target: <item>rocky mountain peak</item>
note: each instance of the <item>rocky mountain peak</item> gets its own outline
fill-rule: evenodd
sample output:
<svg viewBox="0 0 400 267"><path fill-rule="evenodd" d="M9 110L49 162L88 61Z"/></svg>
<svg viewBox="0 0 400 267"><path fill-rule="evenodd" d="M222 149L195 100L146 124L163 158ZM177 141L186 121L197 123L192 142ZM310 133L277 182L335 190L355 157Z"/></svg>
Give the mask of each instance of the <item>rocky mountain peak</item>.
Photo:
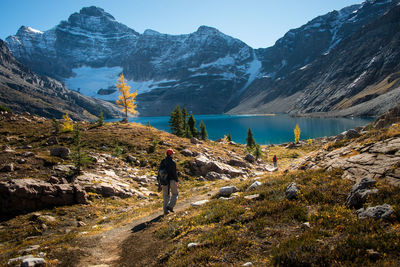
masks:
<svg viewBox="0 0 400 267"><path fill-rule="evenodd" d="M21 26L17 32L17 36L25 36L27 34L31 35L36 34L42 34L44 33L40 31L32 28L30 27L25 26Z"/></svg>
<svg viewBox="0 0 400 267"><path fill-rule="evenodd" d="M203 25L201 26L200 26L196 32L196 33L201 34L220 34L222 33L215 28Z"/></svg>
<svg viewBox="0 0 400 267"><path fill-rule="evenodd" d="M85 7L80 10L79 14L82 15L90 16L95 17L107 17L110 19L115 20L115 18L110 14L106 12L102 8L94 6L89 6L91 7Z"/></svg>

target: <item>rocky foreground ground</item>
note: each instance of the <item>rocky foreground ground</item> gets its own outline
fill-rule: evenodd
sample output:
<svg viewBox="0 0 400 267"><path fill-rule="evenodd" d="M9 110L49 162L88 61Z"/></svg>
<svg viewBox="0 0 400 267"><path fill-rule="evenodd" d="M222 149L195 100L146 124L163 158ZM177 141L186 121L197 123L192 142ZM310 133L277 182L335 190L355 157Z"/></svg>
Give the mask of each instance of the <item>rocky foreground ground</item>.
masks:
<svg viewBox="0 0 400 267"><path fill-rule="evenodd" d="M136 124L109 123L100 126L95 123L81 122L82 136L82 149L91 159L91 163L75 176L73 132L54 133L53 121L27 114L19 115L3 112L0 116L2 152L0 158L1 165L0 192L1 221L0 228L0 264L12 266L45 262L49 266L87 266L103 264L110 266L166 265L170 266L221 265L284 265L289 266L317 264L328 265L348 265L351 261L366 264L399 264L399 189L399 174L398 169L400 142L399 111L396 108L373 124L348 131L335 137L316 139L311 145L304 142L262 147L263 155L257 161L242 145L220 140L215 142L180 138L147 126ZM180 179L180 203L191 203L191 209L183 205L177 213L132 234L128 229L135 228L138 221L153 217L160 210L161 197L157 191L155 174L167 148L174 148ZM279 169L272 168L271 163L273 154L278 155ZM112 252L102 253L110 243L114 244ZM157 253L147 253L150 247L158 245ZM137 240L149 243L138 248Z"/></svg>

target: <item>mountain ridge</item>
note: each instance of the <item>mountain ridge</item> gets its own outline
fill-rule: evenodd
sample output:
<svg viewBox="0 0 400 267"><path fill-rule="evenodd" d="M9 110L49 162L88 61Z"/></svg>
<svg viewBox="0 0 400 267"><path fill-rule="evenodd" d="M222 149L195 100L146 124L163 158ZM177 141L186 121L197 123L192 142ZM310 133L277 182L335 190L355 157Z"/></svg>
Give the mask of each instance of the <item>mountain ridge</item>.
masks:
<svg viewBox="0 0 400 267"><path fill-rule="evenodd" d="M268 100L274 101L278 97L285 98L286 92L275 92L273 87L291 73L307 66L321 56L329 53L344 40L387 12L397 4L398 0L367 1L319 16L298 28L290 30L271 47L254 49L238 39L226 35L214 28L202 25L194 33L178 35L163 34L149 29L140 34L121 23L117 22L112 15L97 7L84 8L78 13L72 14L67 21L63 21L53 29L43 32L24 29L7 38L8 45L19 60L39 73L48 75L64 82L69 88L80 91L84 94L106 100L116 100L117 92L114 85L118 75L123 72L130 85L140 93L137 98L139 112L143 116L168 114L175 106L185 104L189 110L197 114L228 113L243 112L246 106L242 102L252 94L257 94L253 88L262 85L264 91L270 90ZM93 85L89 77L105 77L109 77ZM284 112L298 113L305 111L292 108ZM264 83L267 78L270 88ZM263 110L261 106L252 108ZM316 113L319 109L311 110Z"/></svg>

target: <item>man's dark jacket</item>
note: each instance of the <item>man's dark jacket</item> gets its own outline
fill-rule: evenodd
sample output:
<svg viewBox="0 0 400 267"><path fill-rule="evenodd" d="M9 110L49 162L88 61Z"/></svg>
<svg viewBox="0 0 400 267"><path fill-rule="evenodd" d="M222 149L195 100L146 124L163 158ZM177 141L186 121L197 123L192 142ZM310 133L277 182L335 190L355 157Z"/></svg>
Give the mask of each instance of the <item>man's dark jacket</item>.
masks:
<svg viewBox="0 0 400 267"><path fill-rule="evenodd" d="M174 160L173 160L171 156L168 156L162 160L161 165L165 164L167 170L168 176L167 178L170 182L170 180L174 180L177 182L178 182L178 178L176 168L176 164Z"/></svg>

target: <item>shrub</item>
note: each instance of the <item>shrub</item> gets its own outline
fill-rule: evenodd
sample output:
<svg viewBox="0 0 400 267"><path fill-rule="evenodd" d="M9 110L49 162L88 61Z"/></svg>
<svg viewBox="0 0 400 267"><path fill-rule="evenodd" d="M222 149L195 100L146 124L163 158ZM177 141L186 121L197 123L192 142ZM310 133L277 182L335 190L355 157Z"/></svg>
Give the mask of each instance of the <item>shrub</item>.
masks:
<svg viewBox="0 0 400 267"><path fill-rule="evenodd" d="M2 105L0 105L0 111L5 111L11 113L12 111L9 107Z"/></svg>

